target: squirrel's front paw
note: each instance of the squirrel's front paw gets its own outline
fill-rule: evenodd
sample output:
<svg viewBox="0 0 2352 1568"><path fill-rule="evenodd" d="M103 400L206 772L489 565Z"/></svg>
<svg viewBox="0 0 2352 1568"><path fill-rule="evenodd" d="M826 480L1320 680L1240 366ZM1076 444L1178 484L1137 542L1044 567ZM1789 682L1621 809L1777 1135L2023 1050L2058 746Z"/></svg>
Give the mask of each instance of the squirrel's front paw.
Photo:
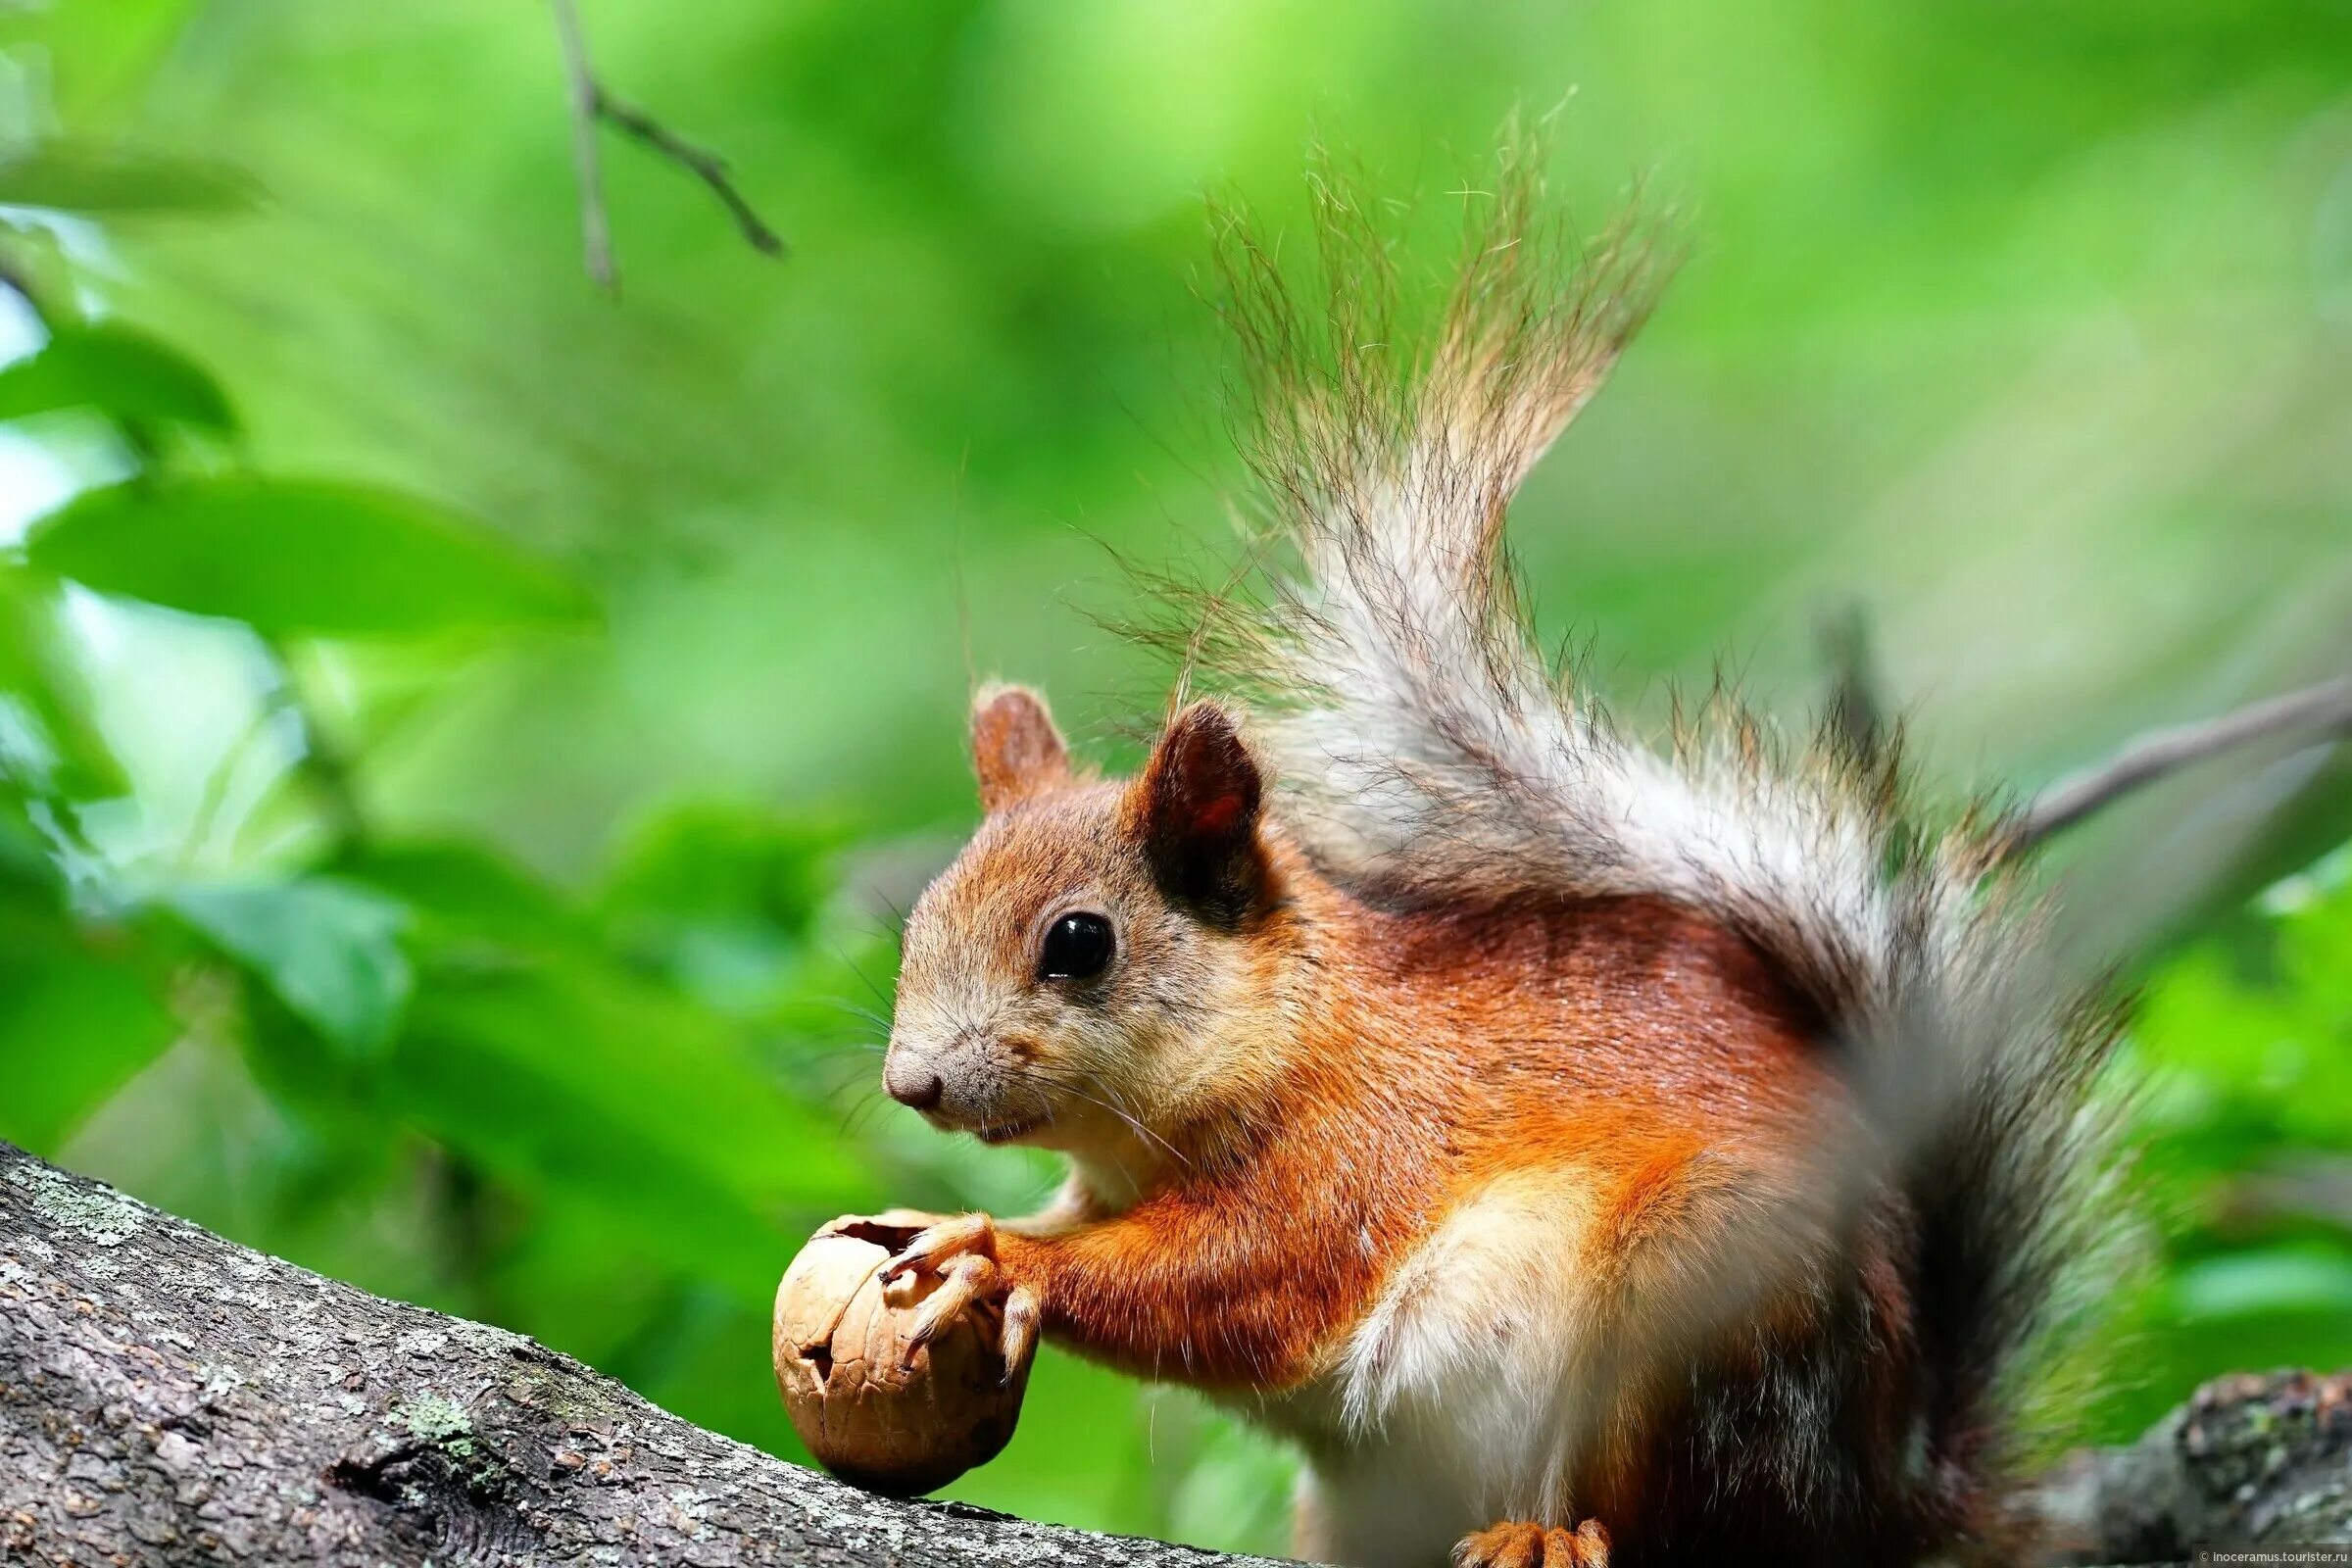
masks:
<svg viewBox="0 0 2352 1568"><path fill-rule="evenodd" d="M1573 1530L1531 1523L1502 1523L1469 1536L1456 1544L1451 1555L1454 1568L1607 1568L1610 1543L1606 1530L1595 1520L1586 1520Z"/></svg>
<svg viewBox="0 0 2352 1568"><path fill-rule="evenodd" d="M1008 1382L1023 1375L1034 1352L1043 1304L1034 1287L1007 1279L1001 1265L994 1219L980 1212L936 1221L907 1242L882 1272L886 1284L912 1273L934 1273L941 1283L924 1302L908 1334L907 1357L974 1302L1002 1297L1004 1319L1001 1347Z"/></svg>

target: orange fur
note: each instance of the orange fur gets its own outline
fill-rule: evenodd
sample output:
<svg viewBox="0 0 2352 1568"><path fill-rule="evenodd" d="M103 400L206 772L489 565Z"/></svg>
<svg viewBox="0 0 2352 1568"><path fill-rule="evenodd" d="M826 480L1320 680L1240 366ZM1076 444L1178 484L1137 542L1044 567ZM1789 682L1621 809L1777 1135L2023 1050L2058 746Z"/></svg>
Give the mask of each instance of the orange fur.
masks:
<svg viewBox="0 0 2352 1568"><path fill-rule="evenodd" d="M1698 1149L1750 1139L1763 1148L1823 1083L1786 998L1764 983L1751 953L1702 920L1644 899L1435 917L1381 913L1350 900L1292 858L1284 867L1293 903L1277 941L1313 965L1313 989L1300 1004L1299 1065L1240 1113L1222 1145L1199 1147L1124 1212L1002 1242L1007 1274L1042 1290L1049 1335L1132 1372L1251 1392L1291 1387L1319 1370L1392 1267L1457 1200L1497 1175L1530 1167L1582 1168L1605 1183L1612 1209L1589 1264L1605 1277L1643 1237L1670 1223L1684 1174Z"/></svg>
<svg viewBox="0 0 2352 1568"><path fill-rule="evenodd" d="M1155 1128L1181 1152L1128 1207L1004 1238L1005 1270L1042 1288L1049 1333L1129 1370L1254 1391L1291 1386L1317 1370L1397 1258L1456 1200L1498 1173L1530 1167L1581 1168L1607 1185L1613 1208L1591 1264L1607 1275L1617 1254L1670 1220L1681 1177L1696 1150L1748 1141L1765 1150L1829 1083L1807 1045L1801 1011L1743 943L1699 917L1657 902L1634 898L1436 913L1381 911L1331 885L1295 854L1275 852L1282 896L1244 937L1270 992L1287 989L1296 1034L1281 1046L1284 1067L1197 1124ZM1065 831L1084 808L1065 796L1034 804ZM1069 870L1041 856L1030 871L1043 884Z"/></svg>

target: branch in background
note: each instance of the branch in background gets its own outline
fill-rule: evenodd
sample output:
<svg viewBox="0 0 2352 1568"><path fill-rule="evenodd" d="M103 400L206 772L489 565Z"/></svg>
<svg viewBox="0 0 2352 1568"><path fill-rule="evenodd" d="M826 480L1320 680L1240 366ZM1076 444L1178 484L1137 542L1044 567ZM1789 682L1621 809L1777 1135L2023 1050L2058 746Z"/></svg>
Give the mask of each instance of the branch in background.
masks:
<svg viewBox="0 0 2352 1568"><path fill-rule="evenodd" d="M563 52L570 113L573 159L578 183L584 265L593 283L608 292L617 293L617 281L605 204L598 140L598 105L601 91L595 79L575 0L551 0L559 41Z"/></svg>
<svg viewBox="0 0 2352 1568"><path fill-rule="evenodd" d="M2297 734L2312 742L2352 736L2352 675L2255 703L2211 719L2149 731L2130 741L2109 760L2062 778L2030 801L2011 823L2003 851L2011 856L2024 853L2140 787L2237 747L2270 737ZM1819 618L1815 642L1829 673L1829 692L1822 722L1829 741L1850 758L1866 763L1875 760L1886 741L1885 709L1865 614L1858 603Z"/></svg>
<svg viewBox="0 0 2352 1568"><path fill-rule="evenodd" d="M2022 811L2008 833L2007 854L2023 853L2131 792L2186 766L2269 736L2297 735L2313 741L2352 734L2352 675L2256 703L2211 719L2152 731L2131 741L2107 761L2063 778L2034 799Z"/></svg>
<svg viewBox="0 0 2352 1568"><path fill-rule="evenodd" d="M596 113L607 123L699 177L724 206L747 243L765 256L781 258L789 252L785 240L764 222L734 184L726 160L675 133L641 111L616 99L597 86Z"/></svg>
<svg viewBox="0 0 2352 1568"><path fill-rule="evenodd" d="M2352 1229L2352 1156L2332 1156L2313 1153L2301 1155L2270 1168L2241 1176L2225 1189L2216 1213L2218 1223L2233 1227L2271 1224L2279 1221L2317 1220L2328 1225Z"/></svg>
<svg viewBox="0 0 2352 1568"><path fill-rule="evenodd" d="M734 182L727 163L718 155L683 137L650 116L607 92L595 74L575 0L550 0L565 70L575 173L579 185L584 265L598 287L616 294L618 281L605 201L598 138L600 125L609 125L700 179L723 205L747 243L763 255L780 258L788 252L787 242L760 218Z"/></svg>

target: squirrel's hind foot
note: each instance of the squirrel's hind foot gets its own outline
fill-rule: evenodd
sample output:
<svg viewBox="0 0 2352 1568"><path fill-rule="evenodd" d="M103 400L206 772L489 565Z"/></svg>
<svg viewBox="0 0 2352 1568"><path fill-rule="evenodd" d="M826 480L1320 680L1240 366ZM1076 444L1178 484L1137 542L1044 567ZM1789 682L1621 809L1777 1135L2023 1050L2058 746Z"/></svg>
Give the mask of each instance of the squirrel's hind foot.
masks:
<svg viewBox="0 0 2352 1568"><path fill-rule="evenodd" d="M1452 1550L1453 1568L1608 1568L1610 1537L1597 1521L1586 1520L1573 1530L1523 1522L1498 1524L1464 1538Z"/></svg>

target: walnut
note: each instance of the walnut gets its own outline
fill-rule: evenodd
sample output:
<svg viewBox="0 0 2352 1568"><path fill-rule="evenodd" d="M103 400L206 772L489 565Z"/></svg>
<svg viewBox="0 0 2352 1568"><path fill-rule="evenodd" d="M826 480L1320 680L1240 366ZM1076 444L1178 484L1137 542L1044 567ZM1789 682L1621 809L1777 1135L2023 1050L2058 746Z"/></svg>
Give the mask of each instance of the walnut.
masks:
<svg viewBox="0 0 2352 1568"><path fill-rule="evenodd" d="M876 1217L843 1217L821 1228L793 1261L778 1287L771 1346L778 1386L797 1432L819 1463L845 1481L887 1495L911 1496L940 1487L999 1454L1013 1432L1028 1376L1025 1364L1007 1378L1002 1347L1002 1301L978 1300L908 1358L906 1339L921 1303L940 1286L926 1271L882 1285L882 1266L929 1223L932 1216L895 1211Z"/></svg>

